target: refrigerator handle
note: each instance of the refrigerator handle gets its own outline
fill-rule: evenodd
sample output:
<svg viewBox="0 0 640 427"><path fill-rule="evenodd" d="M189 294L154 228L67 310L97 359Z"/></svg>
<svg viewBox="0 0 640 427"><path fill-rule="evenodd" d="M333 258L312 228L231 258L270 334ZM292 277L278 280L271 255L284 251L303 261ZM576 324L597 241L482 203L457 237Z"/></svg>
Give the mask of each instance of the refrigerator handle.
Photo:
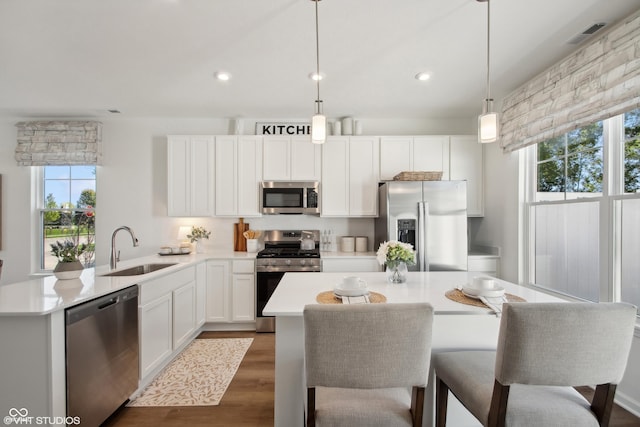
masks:
<svg viewBox="0 0 640 427"><path fill-rule="evenodd" d="M429 271L428 255L427 248L428 234L427 236L428 228L429 206L427 202L422 201L418 203L418 211L419 215L418 222L418 252L419 258L418 262L419 266L419 271Z"/></svg>

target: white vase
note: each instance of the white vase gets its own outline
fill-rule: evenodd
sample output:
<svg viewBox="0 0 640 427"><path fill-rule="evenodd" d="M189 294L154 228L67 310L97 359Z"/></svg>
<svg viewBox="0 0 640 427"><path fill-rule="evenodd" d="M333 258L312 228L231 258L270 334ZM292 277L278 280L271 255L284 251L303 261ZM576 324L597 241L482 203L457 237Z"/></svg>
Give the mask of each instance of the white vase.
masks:
<svg viewBox="0 0 640 427"><path fill-rule="evenodd" d="M77 279L81 274L84 267L80 261L77 260L72 262L59 262L56 266L53 271L55 277L61 280Z"/></svg>
<svg viewBox="0 0 640 427"><path fill-rule="evenodd" d="M204 243L198 240L198 241L195 242L196 253L204 253L206 252L205 248Z"/></svg>

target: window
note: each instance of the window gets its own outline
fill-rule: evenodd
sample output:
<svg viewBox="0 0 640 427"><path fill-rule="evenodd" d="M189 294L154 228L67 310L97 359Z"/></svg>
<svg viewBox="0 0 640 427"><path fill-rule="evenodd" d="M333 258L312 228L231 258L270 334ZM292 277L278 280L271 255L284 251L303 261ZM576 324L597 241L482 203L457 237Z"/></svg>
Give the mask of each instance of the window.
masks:
<svg viewBox="0 0 640 427"><path fill-rule="evenodd" d="M527 176L531 177L527 205L527 236L525 273L529 284L589 301L624 301L640 306L640 266L637 262L637 254L640 250L640 108L601 122L596 123L528 148Z"/></svg>
<svg viewBox="0 0 640 427"><path fill-rule="evenodd" d="M559 200L601 195L602 191L603 169L603 128L602 122L578 129L562 136L537 144L537 200Z"/></svg>
<svg viewBox="0 0 640 427"><path fill-rule="evenodd" d="M96 168L93 164L89 166L43 166L41 171L42 181L42 187L41 198L39 202L41 206L39 220L41 232L40 269L45 270L52 270L58 261L51 253L51 242L70 240L77 244L85 243L89 249L79 256L84 266L94 266L95 258L95 217L96 195Z"/></svg>

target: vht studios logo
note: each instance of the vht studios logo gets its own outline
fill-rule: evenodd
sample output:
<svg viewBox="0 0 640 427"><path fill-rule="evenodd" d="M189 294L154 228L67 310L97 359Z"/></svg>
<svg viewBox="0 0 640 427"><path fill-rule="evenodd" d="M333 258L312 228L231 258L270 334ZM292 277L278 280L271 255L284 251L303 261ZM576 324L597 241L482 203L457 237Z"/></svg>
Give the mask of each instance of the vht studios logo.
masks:
<svg viewBox="0 0 640 427"><path fill-rule="evenodd" d="M8 413L3 419L5 425L12 425L10 424L22 425L80 425L80 417L51 417L29 416L29 411L25 408L11 408Z"/></svg>

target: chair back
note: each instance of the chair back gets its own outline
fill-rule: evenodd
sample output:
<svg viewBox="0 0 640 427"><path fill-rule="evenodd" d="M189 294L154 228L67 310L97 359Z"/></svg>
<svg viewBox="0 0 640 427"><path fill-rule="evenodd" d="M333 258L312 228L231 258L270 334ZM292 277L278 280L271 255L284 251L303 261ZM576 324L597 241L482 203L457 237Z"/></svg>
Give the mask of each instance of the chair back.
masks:
<svg viewBox="0 0 640 427"><path fill-rule="evenodd" d="M516 383L527 384L569 386L591 385L611 383L616 385L622 379L631 347L636 319L636 308L629 304L619 303L514 303L504 305L500 328L495 369L496 380L505 385Z"/></svg>
<svg viewBox="0 0 640 427"><path fill-rule="evenodd" d="M381 304L337 305L307 305L304 310L305 352L305 364L307 387L320 386L346 388L384 388L414 386L426 386L430 362L433 314L433 307L427 303L414 303L400 304L389 303Z"/></svg>

